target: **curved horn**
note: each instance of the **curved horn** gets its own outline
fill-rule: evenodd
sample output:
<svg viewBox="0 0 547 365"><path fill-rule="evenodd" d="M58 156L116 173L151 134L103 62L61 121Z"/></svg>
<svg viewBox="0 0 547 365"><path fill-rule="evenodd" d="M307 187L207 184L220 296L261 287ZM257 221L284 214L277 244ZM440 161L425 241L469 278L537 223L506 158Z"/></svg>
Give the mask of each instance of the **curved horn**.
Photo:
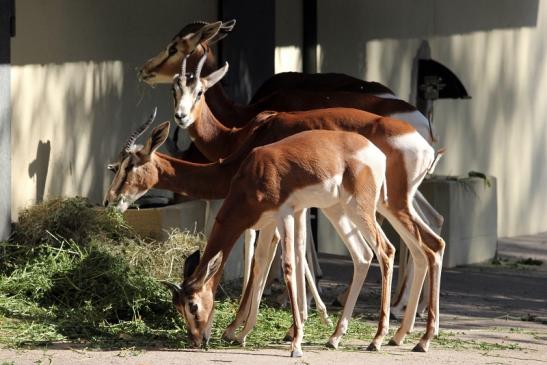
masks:
<svg viewBox="0 0 547 365"><path fill-rule="evenodd" d="M161 280L160 283L161 283L169 289L170 289L172 293L178 293L182 291L182 289L178 284L165 280Z"/></svg>
<svg viewBox="0 0 547 365"><path fill-rule="evenodd" d="M157 107L155 107L153 112L150 116L148 120L143 124L129 137L124 146L124 152L129 153L132 145L134 144L138 137L142 135L149 127L155 119L157 111Z"/></svg>
<svg viewBox="0 0 547 365"><path fill-rule="evenodd" d="M186 68L188 56L187 54L183 59L181 66L181 69L180 78L183 79L186 77Z"/></svg>
<svg viewBox="0 0 547 365"><path fill-rule="evenodd" d="M207 58L208 54L207 55L207 51L205 48L205 52L204 54L199 61L197 67L196 66L195 77L198 78L199 78L204 64Z"/></svg>

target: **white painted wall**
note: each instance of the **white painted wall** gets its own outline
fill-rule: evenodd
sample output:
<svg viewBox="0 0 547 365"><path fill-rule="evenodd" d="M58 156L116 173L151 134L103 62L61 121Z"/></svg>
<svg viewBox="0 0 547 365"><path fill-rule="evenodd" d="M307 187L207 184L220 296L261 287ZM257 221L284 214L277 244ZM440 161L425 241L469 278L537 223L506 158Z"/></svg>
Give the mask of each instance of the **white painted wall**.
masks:
<svg viewBox="0 0 547 365"><path fill-rule="evenodd" d="M106 164L115 157L130 132L143 121L156 104L159 108L157 122L172 118L170 89L165 86L153 89L137 82L136 68L166 45L175 33L187 23L197 20L217 20L217 2L213 0L200 1L182 0L178 1L160 0L152 2L141 0L96 0L92 1L72 0L18 0L16 4L17 20L17 35L12 41L11 89L12 93L12 218L15 219L20 209L33 203L42 196L47 197L79 195L89 197L94 203L100 203L111 176L106 170Z"/></svg>
<svg viewBox="0 0 547 365"><path fill-rule="evenodd" d="M544 211L547 206L547 70L547 0L418 0L414 1L390 0L379 2L348 0L341 2L318 0L318 17L319 67L322 72L341 72L369 80L379 81L389 86L403 98L411 97L412 64L418 48L424 39L430 45L432 58L444 64L458 75L474 99L466 101L441 100L435 103L434 123L440 136L440 145L448 148L436 171L440 174L467 174L471 169L498 177L498 235L503 236L535 233L547 230L547 218Z"/></svg>

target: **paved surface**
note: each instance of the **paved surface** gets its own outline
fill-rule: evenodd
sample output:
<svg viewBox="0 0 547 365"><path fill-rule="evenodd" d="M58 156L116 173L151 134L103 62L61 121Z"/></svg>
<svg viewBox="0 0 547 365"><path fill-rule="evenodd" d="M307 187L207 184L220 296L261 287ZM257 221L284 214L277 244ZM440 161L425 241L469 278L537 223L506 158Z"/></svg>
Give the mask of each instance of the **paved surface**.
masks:
<svg viewBox="0 0 547 365"><path fill-rule="evenodd" d="M427 354L410 353L413 344L409 342L399 348L385 346L379 353L335 351L315 347L304 347L305 355L301 360L288 358L288 345L254 351L242 349L214 350L208 352L187 350L151 350L97 351L63 345L54 346L47 349L19 350L0 350L0 364L163 364L219 364L223 363L246 364L383 364L547 364L547 232L539 235L500 239L498 254L502 259L499 265L486 264L443 270L441 298L441 330L450 332L453 336L449 343L433 345ZM348 260L325 256L320 259L324 274L321 284L327 302L344 289L339 283L347 283L352 276L352 268ZM355 310L376 316L378 310L379 268L372 268ZM505 349L495 349L496 346L460 346L457 342L495 344ZM542 265L522 265L522 261L530 258L543 261ZM417 320L416 331L422 331L424 320Z"/></svg>

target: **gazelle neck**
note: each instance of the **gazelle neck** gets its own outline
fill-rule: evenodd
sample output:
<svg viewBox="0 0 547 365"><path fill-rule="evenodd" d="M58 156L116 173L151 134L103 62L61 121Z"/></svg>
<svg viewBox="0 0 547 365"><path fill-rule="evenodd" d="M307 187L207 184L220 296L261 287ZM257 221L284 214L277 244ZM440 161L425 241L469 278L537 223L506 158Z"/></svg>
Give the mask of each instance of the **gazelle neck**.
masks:
<svg viewBox="0 0 547 365"><path fill-rule="evenodd" d="M154 163L158 170L158 180L154 187L171 191L196 198L205 199L220 199L225 198L228 193L231 180L239 166L237 163L228 163L218 162L202 164L188 162L160 153L155 153L152 158Z"/></svg>
<svg viewBox="0 0 547 365"><path fill-rule="evenodd" d="M195 108L195 122L187 129L193 141L198 148L211 162L226 157L236 150L237 150L240 144L246 137L248 133L247 128L229 128L224 126L214 114L209 107L208 103L203 98Z"/></svg>
<svg viewBox="0 0 547 365"><path fill-rule="evenodd" d="M261 207L251 206L241 199L239 195L230 193L217 215L211 232L208 239L204 252L197 269L196 272L202 269L201 265L207 265L209 262L217 253L222 252L222 260L221 267L215 275L213 285L213 294L215 291L222 275L224 265L238 239L244 232L254 224L261 214Z"/></svg>

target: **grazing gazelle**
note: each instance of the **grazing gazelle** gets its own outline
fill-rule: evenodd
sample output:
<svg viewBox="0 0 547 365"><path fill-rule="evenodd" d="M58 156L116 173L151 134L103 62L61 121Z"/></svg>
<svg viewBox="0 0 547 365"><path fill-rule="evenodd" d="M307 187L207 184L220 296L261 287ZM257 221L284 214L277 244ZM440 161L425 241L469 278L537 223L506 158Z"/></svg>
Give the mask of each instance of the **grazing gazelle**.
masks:
<svg viewBox="0 0 547 365"><path fill-rule="evenodd" d="M259 289L261 285L252 286L252 281L264 281L277 244L276 237L280 237L283 249L284 275L289 292L293 317L294 334L291 347L291 356L302 356L303 315L296 298L303 287L304 277L302 261L295 264L295 250L297 259L303 257L303 246L295 244L294 235L295 215L307 207L316 206L322 209L339 231L354 261L354 276L347 302L333 337L338 339L345 331L372 257L371 246L376 253L382 270L382 298L378 330L369 348L378 349L389 327L389 306L394 250L375 221L377 203L385 204L385 180L386 159L384 154L364 137L354 133L326 131L307 131L268 145L237 153L221 162L206 164L188 163L156 152L168 135L169 123L165 122L154 129L144 146L134 146L134 139L130 141L116 168L117 173L106 195L105 205L111 204L123 210L137 197L152 187L176 189L180 192L205 194L210 185L224 184L233 176L222 207L217 216L202 259L197 252L186 260L184 271L184 280L181 285L171 285L175 305L186 321L190 338L195 347L206 344L210 336L213 315L214 297L224 264L237 239L247 228L261 229L251 277L251 287ZM247 300L260 301L261 290L253 290L252 297L248 289ZM210 198L219 197L210 191Z"/></svg>
<svg viewBox="0 0 547 365"><path fill-rule="evenodd" d="M305 74L294 72L287 72L271 76L257 91L249 105L238 104L228 98L221 85L217 84L209 90L206 96L207 101L212 111L226 127L242 127L258 113L265 110L288 111L308 110L331 107L350 107L407 121L431 144L436 141L436 134L428 119L412 105L397 98L389 88L379 83L364 81L347 75L331 73L323 74ZM235 19L224 22L194 22L186 26L174 36L165 49L145 63L139 71L139 78L150 85L161 83L171 83L172 77L178 72L182 60L188 56L189 65L194 67L202 55L208 55L203 72L208 75L216 66L215 57L210 46L230 33L235 25ZM427 201L420 192L416 191L413 203L419 217L437 232L441 230L443 219ZM400 266L399 278L406 278L403 285L397 284L401 289L394 301L396 305L391 312L401 317L409 296L411 269L406 275L400 270L406 266L402 262ZM180 155L187 159L198 161L206 161L192 143L189 149ZM425 295L421 307L429 301Z"/></svg>
<svg viewBox="0 0 547 365"><path fill-rule="evenodd" d="M124 145L115 162L108 165L108 169L116 173L104 201L105 206L114 203L119 210L124 211L129 207L131 203L140 197L153 187L169 190L180 194L203 199L221 199L227 195L230 180L245 157L254 145L249 143L235 156L223 163L216 163L200 165L176 159L170 160L168 156L158 153L154 154L155 159L164 163L152 164L143 151L147 151L149 146L140 146L135 144L136 140L149 128L155 118L157 109L154 109L148 120L132 133ZM326 307L319 294L305 257L301 258L304 266L306 280L316 304L316 308L323 323L330 326L332 323L328 315ZM305 209L296 213L296 220L295 233L300 240L304 240L304 246L306 237ZM252 251L246 250L245 255L249 260L249 268L245 270L246 277L244 278L243 289L247 286L250 274ZM303 321L308 317L305 290L304 294L298 298L302 301L300 305L303 314ZM156 166L171 165L175 176L171 174L160 173L161 169ZM217 183L207 182L208 178ZM246 243L251 241L245 236Z"/></svg>
<svg viewBox="0 0 547 365"><path fill-rule="evenodd" d="M387 157L387 170L388 204L380 206L379 212L386 217L404 241L413 256L414 273L407 306L401 326L392 340L392 344L399 345L409 331L413 328L419 296L426 273L430 273L429 308L426 332L414 350L419 351L426 351L432 338L438 331L438 303L444 241L428 227L418 215L412 205L417 188L427 173L434 166L435 158L433 149L423 137L408 123L393 118L383 117L360 110L347 108L331 108L297 112L267 112L257 115L255 119L242 128L227 128L212 112L204 96L207 89L215 85L227 72L228 64L205 77L199 76L205 58L202 59L194 73L186 73L184 61L181 74L174 78L173 87L175 106L175 119L178 125L188 130L196 146L209 158L220 158L236 151L244 141L252 141L257 145L263 145L303 131L316 129L349 131L359 133L368 139L382 150Z"/></svg>

